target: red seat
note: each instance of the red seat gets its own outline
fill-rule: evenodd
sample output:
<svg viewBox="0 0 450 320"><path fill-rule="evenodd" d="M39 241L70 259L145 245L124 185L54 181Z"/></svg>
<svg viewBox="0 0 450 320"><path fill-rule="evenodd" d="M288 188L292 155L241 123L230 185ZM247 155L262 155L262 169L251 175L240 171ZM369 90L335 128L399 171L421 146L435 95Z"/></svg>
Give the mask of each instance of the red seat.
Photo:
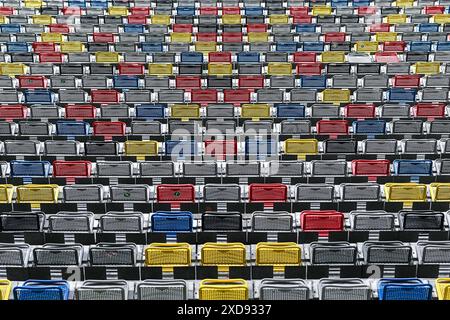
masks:
<svg viewBox="0 0 450 320"><path fill-rule="evenodd" d="M319 120L316 124L317 133L320 134L328 135L329 134L333 135L342 134L348 134L348 125L347 120Z"/></svg>
<svg viewBox="0 0 450 320"><path fill-rule="evenodd" d="M67 118L80 119L86 119L95 118L96 116L96 109L94 106L90 105L68 105L66 106L65 107L65 117Z"/></svg>
<svg viewBox="0 0 450 320"><path fill-rule="evenodd" d="M39 53L39 62L42 63L62 63L63 61L63 54L59 52L43 52Z"/></svg>
<svg viewBox="0 0 450 320"><path fill-rule="evenodd" d="M156 187L157 197L157 202L162 203L190 203L195 202L195 190L194 185L188 184L161 184Z"/></svg>
<svg viewBox="0 0 450 320"><path fill-rule="evenodd" d="M4 7L0 7L0 15L6 16L11 15L13 15L14 11L12 7L8 7L6 6Z"/></svg>
<svg viewBox="0 0 450 320"><path fill-rule="evenodd" d="M196 36L196 40L200 42L217 42L217 34L215 33L197 33Z"/></svg>
<svg viewBox="0 0 450 320"><path fill-rule="evenodd" d="M66 34L70 32L70 29L68 25L66 24L50 24L49 27L49 31L53 33L59 33Z"/></svg>
<svg viewBox="0 0 450 320"><path fill-rule="evenodd" d="M247 32L267 32L267 24L247 24Z"/></svg>
<svg viewBox="0 0 450 320"><path fill-rule="evenodd" d="M310 15L293 15L293 23L296 24L308 24L312 22L312 18L314 18Z"/></svg>
<svg viewBox="0 0 450 320"><path fill-rule="evenodd" d="M232 61L231 52L209 52L208 55L208 62L220 62L231 63Z"/></svg>
<svg viewBox="0 0 450 320"><path fill-rule="evenodd" d="M134 63L119 63L118 68L119 74L122 75L143 75L145 72L145 68L144 64Z"/></svg>
<svg viewBox="0 0 450 320"><path fill-rule="evenodd" d="M91 97L92 103L118 103L119 101L119 92L115 90L101 89L94 89L92 90L91 91Z"/></svg>
<svg viewBox="0 0 450 320"><path fill-rule="evenodd" d="M385 41L387 42L383 42L383 51L398 52L404 52L404 51L406 47L406 43L403 41Z"/></svg>
<svg viewBox="0 0 450 320"><path fill-rule="evenodd" d="M175 24L172 26L173 32L189 33L192 33L193 31L193 25L191 24Z"/></svg>
<svg viewBox="0 0 450 320"><path fill-rule="evenodd" d="M206 104L211 103L217 103L217 90L215 89L196 89L191 91L191 102L196 103Z"/></svg>
<svg viewBox="0 0 450 320"><path fill-rule="evenodd" d="M375 117L375 105L369 104L350 104L345 106L344 111L345 117L352 118L371 118Z"/></svg>
<svg viewBox="0 0 450 320"><path fill-rule="evenodd" d="M127 19L129 24L147 24L147 15L131 15L127 17Z"/></svg>
<svg viewBox="0 0 450 320"><path fill-rule="evenodd" d="M23 105L18 104L14 105L0 105L0 119L22 119L27 117L27 112L28 108Z"/></svg>
<svg viewBox="0 0 450 320"><path fill-rule="evenodd" d="M47 42L34 42L32 45L34 54L35 53L54 52L55 52L56 48L55 43Z"/></svg>
<svg viewBox="0 0 450 320"><path fill-rule="evenodd" d="M322 72L322 64L318 62L313 62L315 63L297 63L297 74L302 75L320 75Z"/></svg>
<svg viewBox="0 0 450 320"><path fill-rule="evenodd" d="M222 10L222 15L240 15L240 7L223 7Z"/></svg>
<svg viewBox="0 0 450 320"><path fill-rule="evenodd" d="M82 12L80 7L66 7L62 9L63 16L64 15L81 15Z"/></svg>
<svg viewBox="0 0 450 320"><path fill-rule="evenodd" d="M252 90L246 89L225 89L223 90L224 98L224 102L227 103L232 103L236 104L243 103L250 103Z"/></svg>
<svg viewBox="0 0 450 320"><path fill-rule="evenodd" d="M92 165L90 161L86 161L82 160L78 161L71 161L57 160L53 162L53 177L89 177L91 174L91 169Z"/></svg>
<svg viewBox="0 0 450 320"><path fill-rule="evenodd" d="M309 8L307 7L291 7L289 8L291 16L302 15L308 15Z"/></svg>
<svg viewBox="0 0 450 320"><path fill-rule="evenodd" d="M176 88L181 89L200 89L201 87L201 77L199 76L177 76L175 80L176 82Z"/></svg>
<svg viewBox="0 0 450 320"><path fill-rule="evenodd" d="M414 117L438 117L440 118L445 116L445 103L418 103L412 108L413 112Z"/></svg>
<svg viewBox="0 0 450 320"><path fill-rule="evenodd" d="M93 128L93 131L94 135L109 136L120 136L125 135L126 131L126 123L118 121L94 121L92 124Z"/></svg>
<svg viewBox="0 0 450 320"><path fill-rule="evenodd" d="M360 159L358 160L352 160L351 164L352 170L352 174L356 176L390 176L390 160L368 160Z"/></svg>
<svg viewBox="0 0 450 320"><path fill-rule="evenodd" d="M260 75L250 75L248 76L239 76L238 81L238 86L241 88L263 88L264 86L264 76Z"/></svg>
<svg viewBox="0 0 450 320"><path fill-rule="evenodd" d="M100 33L94 32L93 35L93 41L97 43L113 43L115 42L114 35L113 33L104 33L98 32Z"/></svg>
<svg viewBox="0 0 450 320"><path fill-rule="evenodd" d="M266 184L258 183L254 183L249 185L249 202L261 202L265 203L280 202L287 202L287 195L288 189L286 185L279 183L270 183Z"/></svg>
<svg viewBox="0 0 450 320"><path fill-rule="evenodd" d="M375 53L375 62L380 63L396 63L400 62L399 58L396 52L379 52Z"/></svg>
<svg viewBox="0 0 450 320"><path fill-rule="evenodd" d="M200 10L200 15L212 15L217 16L218 14L218 8L216 7L201 7Z"/></svg>
<svg viewBox="0 0 450 320"><path fill-rule="evenodd" d="M364 7L360 7L356 10L358 10L358 15L372 15L376 14L377 10L378 10L377 7L372 7L366 6Z"/></svg>
<svg viewBox="0 0 450 320"><path fill-rule="evenodd" d="M322 236L328 235L329 231L342 231L344 226L344 213L333 210L306 210L301 212L300 217L300 221L302 230L308 232L318 232Z"/></svg>
<svg viewBox="0 0 450 320"><path fill-rule="evenodd" d="M46 78L43 76L18 76L19 83L19 87L24 88L45 88L46 86Z"/></svg>
<svg viewBox="0 0 450 320"><path fill-rule="evenodd" d="M243 36L241 32L223 32L222 35L222 42L225 43L241 43L243 38Z"/></svg>
<svg viewBox="0 0 450 320"><path fill-rule="evenodd" d="M390 24L386 23L380 23L376 24L371 24L369 28L370 32L389 32L390 30Z"/></svg>
<svg viewBox="0 0 450 320"><path fill-rule="evenodd" d="M425 9L425 14L433 15L434 14L440 14L444 13L445 9L445 7L443 6L426 6Z"/></svg>
<svg viewBox="0 0 450 320"><path fill-rule="evenodd" d="M310 62L315 63L317 58L317 53L313 52L295 52L293 57L295 63L301 63Z"/></svg>
<svg viewBox="0 0 450 320"><path fill-rule="evenodd" d="M346 33L342 32L329 32L325 34L325 42L344 42L346 37Z"/></svg>
<svg viewBox="0 0 450 320"><path fill-rule="evenodd" d="M233 140L206 140L205 143L205 155L211 156L224 155L230 156L231 155L236 155L237 153L237 141Z"/></svg>
<svg viewBox="0 0 450 320"><path fill-rule="evenodd" d="M419 87L421 78L420 75L395 75L394 80L393 86L396 87L410 88L414 88Z"/></svg>
<svg viewBox="0 0 450 320"><path fill-rule="evenodd" d="M130 10L131 15L138 16L149 16L150 14L150 8L148 7L131 7Z"/></svg>

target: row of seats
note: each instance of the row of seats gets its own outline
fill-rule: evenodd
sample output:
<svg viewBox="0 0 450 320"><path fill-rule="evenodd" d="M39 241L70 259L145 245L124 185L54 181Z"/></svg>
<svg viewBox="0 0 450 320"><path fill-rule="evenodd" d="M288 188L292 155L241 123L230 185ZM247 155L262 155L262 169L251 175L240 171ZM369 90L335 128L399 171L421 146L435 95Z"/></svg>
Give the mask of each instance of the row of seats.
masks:
<svg viewBox="0 0 450 320"><path fill-rule="evenodd" d="M271 279L267 278L260 281L247 281L243 279L205 279L197 283L181 280L150 279L139 282L128 282L124 280L87 280L83 282L68 282L64 280L29 280L15 285L7 280L1 280L0 287L0 300L118 300L188 300L192 299L209 300L246 300L250 299L269 300L307 300L311 299L328 300L369 300L377 298L381 300L430 300L434 299L449 300L450 287L448 278L427 279L411 278L384 278L377 280L349 279L338 279L328 278L312 281L307 281L300 279Z"/></svg>
<svg viewBox="0 0 450 320"><path fill-rule="evenodd" d="M80 244L47 244L31 247L26 244L0 244L0 267L26 267L30 265L38 267L49 266L80 266L84 265L95 266L133 266L142 265L156 267L174 267L195 265L227 267L252 265L254 260L255 266L273 266L277 268L288 266L311 265L357 265L384 264L407 265L416 263L416 257L419 264L444 264L450 262L450 243L446 241L422 241L415 244L410 244L399 241L367 241L358 245L345 242L313 242L307 245L301 245L291 242L261 242L252 247L239 243L208 242L198 248L192 247L187 243L153 243L142 248L132 243L100 243L88 247Z"/></svg>
<svg viewBox="0 0 450 320"><path fill-rule="evenodd" d="M356 231L393 231L397 230L406 231L444 231L447 226L448 214L436 211L404 210L397 213L380 210L369 211L359 210L346 213L330 210L307 210L297 214L292 214L282 211L257 211L249 215L244 215L238 212L210 212L202 213L200 218L188 211L160 211L150 214L144 214L140 212L122 212L114 211L99 215L95 215L91 212L75 212L63 211L48 216L42 212L4 212L0 214L1 223L0 228L1 232L41 232L45 230L51 233L94 233L94 229L99 233L143 233L148 231L155 232L191 232L197 230L217 232L237 232L249 229L254 232L290 232L296 230L300 227L303 232L320 232L325 236L326 232L347 230ZM434 244L446 247L447 241ZM442 261L433 261L443 263L448 260L442 259Z"/></svg>

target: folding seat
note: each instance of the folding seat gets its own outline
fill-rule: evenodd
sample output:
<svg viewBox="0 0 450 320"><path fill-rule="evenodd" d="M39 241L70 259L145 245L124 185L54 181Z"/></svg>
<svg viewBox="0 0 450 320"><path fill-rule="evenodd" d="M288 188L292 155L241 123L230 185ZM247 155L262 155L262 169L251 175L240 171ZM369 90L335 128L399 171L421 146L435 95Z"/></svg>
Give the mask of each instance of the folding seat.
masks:
<svg viewBox="0 0 450 320"><path fill-rule="evenodd" d="M387 213L384 211L351 211L350 214L350 222L352 230L394 230L396 214L391 213Z"/></svg>
<svg viewBox="0 0 450 320"><path fill-rule="evenodd" d="M83 245L77 244L44 244L43 246L37 247L33 249L33 261L35 266L80 266L82 262Z"/></svg>
<svg viewBox="0 0 450 320"><path fill-rule="evenodd" d="M99 222L99 227L102 233L109 232L115 232L140 233L144 232L144 215L140 212L122 212L110 211L100 217Z"/></svg>
<svg viewBox="0 0 450 320"><path fill-rule="evenodd" d="M449 183L444 183L434 182L430 184L430 192L431 200L434 202L439 202L446 201L450 198L449 191ZM440 162L437 166L441 166Z"/></svg>
<svg viewBox="0 0 450 320"><path fill-rule="evenodd" d="M379 300L431 300L432 296L433 287L428 283L423 280L415 278L393 278L389 279L385 278L378 281L378 296Z"/></svg>
<svg viewBox="0 0 450 320"><path fill-rule="evenodd" d="M301 104L296 103L292 103L286 104L280 103L274 105L276 109L276 114L278 118L301 118L305 117L305 106Z"/></svg>
<svg viewBox="0 0 450 320"><path fill-rule="evenodd" d="M178 185L161 184L156 187L156 198L159 203L174 203L195 202L195 189L193 185L187 184L176 184Z"/></svg>
<svg viewBox="0 0 450 320"><path fill-rule="evenodd" d="M401 104L385 104L381 106L381 111L382 117L399 118L409 118L410 116L410 105L408 105L400 103ZM400 125L401 123L402 125L402 121L411 121L409 120L398 120ZM414 122L417 124L419 124L419 122ZM410 126L409 124L406 126ZM414 123L413 125L414 128Z"/></svg>
<svg viewBox="0 0 450 320"><path fill-rule="evenodd" d="M393 163L394 175L420 176L428 176L433 174L433 164L431 160L394 160Z"/></svg>
<svg viewBox="0 0 450 320"><path fill-rule="evenodd" d="M429 153L431 154L436 152L436 147L437 141L433 139L404 139L406 140L402 140L403 144L403 153L425 154Z"/></svg>
<svg viewBox="0 0 450 320"><path fill-rule="evenodd" d="M28 111L27 107L23 105L18 104L16 105L0 105L0 111L2 115L2 118L7 119L9 118L16 119L26 118L27 116Z"/></svg>
<svg viewBox="0 0 450 320"><path fill-rule="evenodd" d="M14 189L14 186L10 184L4 184L0 185L0 203L11 203L12 201ZM4 166L2 169L4 171L2 175L3 176L5 176L7 163L5 161Z"/></svg>
<svg viewBox="0 0 450 320"><path fill-rule="evenodd" d="M449 247L450 243L447 241L418 241L416 245L417 255L418 256L419 264L433 264L442 263L447 264L450 260L450 254Z"/></svg>
<svg viewBox="0 0 450 320"><path fill-rule="evenodd" d="M62 232L70 232L74 233L79 232L83 232L92 233L94 225L94 214L91 212L69 212L62 211L48 217L48 222L49 232L55 233Z"/></svg>
<svg viewBox="0 0 450 320"><path fill-rule="evenodd" d="M132 243L123 243L119 244L115 243L108 243L100 242L89 248L89 259L91 266L132 266L136 265L137 257L137 248L136 244Z"/></svg>
<svg viewBox="0 0 450 320"><path fill-rule="evenodd" d="M247 300L249 297L249 288L246 280L242 279L205 279L201 280L199 288L199 300Z"/></svg>
<svg viewBox="0 0 450 320"><path fill-rule="evenodd" d="M445 221L445 216L442 212L424 211L418 211L416 210L412 211L408 211L402 210L399 212L399 216L400 228L403 230L419 230L423 231L434 230L443 230Z"/></svg>
<svg viewBox="0 0 450 320"><path fill-rule="evenodd" d="M254 183L249 185L249 202L286 202L288 199L288 188L286 185L274 183L269 184Z"/></svg>
<svg viewBox="0 0 450 320"><path fill-rule="evenodd" d="M156 141L135 141L129 140L124 143L124 149L125 147L124 153L127 155L142 157L143 156L150 156L157 155L158 153L158 142Z"/></svg>
<svg viewBox="0 0 450 320"><path fill-rule="evenodd" d="M136 292L138 300L186 300L188 291L187 284L185 280L175 279L171 280L167 279L147 279L140 282L136 285Z"/></svg>
<svg viewBox="0 0 450 320"><path fill-rule="evenodd" d="M394 120L392 123L392 129L391 129L393 134L420 134L422 133L423 123L421 120Z"/></svg>
<svg viewBox="0 0 450 320"><path fill-rule="evenodd" d="M57 121L56 124L56 133L57 135L66 136L84 136L89 135L89 129L90 127L88 123L79 121Z"/></svg>
<svg viewBox="0 0 450 320"><path fill-rule="evenodd" d="M10 173L11 177L48 177L50 170L50 163L47 161L38 161L14 160L10 162Z"/></svg>
<svg viewBox="0 0 450 320"><path fill-rule="evenodd" d="M48 140L44 142L44 153L47 155L78 155L80 152L80 142L76 141L54 140Z"/></svg>
<svg viewBox="0 0 450 320"><path fill-rule="evenodd" d="M64 202L69 203L74 203L78 202L85 203L90 203L103 202L104 195L103 186L101 185L80 185L75 184L73 185L69 185L63 186L63 194Z"/></svg>
<svg viewBox="0 0 450 320"><path fill-rule="evenodd" d="M237 184L207 184L204 186L203 193L204 201L209 202L239 202L241 193L240 188Z"/></svg>
<svg viewBox="0 0 450 320"><path fill-rule="evenodd" d="M126 131L126 125L124 122L116 121L110 121L112 122L104 121L95 121L92 123L93 129L93 134L96 135L117 136L121 136L125 135Z"/></svg>
<svg viewBox="0 0 450 320"><path fill-rule="evenodd" d="M329 184L317 183L311 183L307 184L296 184L296 202L326 202L333 201L334 197L334 186Z"/></svg>
<svg viewBox="0 0 450 320"><path fill-rule="evenodd" d="M318 104L313 104L310 108L310 116L314 118L336 118L340 117L340 107L333 103L320 103Z"/></svg>
<svg viewBox="0 0 450 320"><path fill-rule="evenodd" d="M308 300L310 297L310 289L307 285L304 280L300 279L271 279L267 278L261 280L259 288L259 300Z"/></svg>
<svg viewBox="0 0 450 320"><path fill-rule="evenodd" d="M227 162L226 165L226 172L227 176L259 176L260 174L260 164L257 162Z"/></svg>
<svg viewBox="0 0 450 320"><path fill-rule="evenodd" d="M301 261L301 249L299 245L293 242L261 242L256 245L256 250L255 254L256 258L256 266L272 266L279 267L292 266L296 266L300 265Z"/></svg>
<svg viewBox="0 0 450 320"><path fill-rule="evenodd" d="M353 133L356 134L365 134L372 135L381 134L385 134L386 130L386 122L383 120L357 120L359 121L355 121L352 123Z"/></svg>
<svg viewBox="0 0 450 320"><path fill-rule="evenodd" d="M78 300L128 300L128 286L127 281L123 280L86 280L78 286L75 290L75 299Z"/></svg>
<svg viewBox="0 0 450 320"><path fill-rule="evenodd" d="M44 213L39 211L37 212L20 212L12 211L14 212L4 213L0 214L1 226L1 232L42 232L44 224L46 218ZM23 198L23 190L18 190L24 186L18 186L17 189L18 194L17 198ZM22 199L19 199L19 201L26 202ZM49 188L55 185L49 185L48 184ZM40 202L45 203L45 199ZM35 184L30 186L36 186ZM26 187L30 188L29 185Z"/></svg>
<svg viewBox="0 0 450 320"><path fill-rule="evenodd" d="M316 124L316 129L318 134L325 135L327 135L332 134L330 135L347 134L348 132L348 125L346 120L319 120Z"/></svg>
<svg viewBox="0 0 450 320"><path fill-rule="evenodd" d="M447 278L437 278L435 281L435 285L436 291L438 298L438 300L448 300L450 299L449 286L449 279Z"/></svg>
<svg viewBox="0 0 450 320"><path fill-rule="evenodd" d="M4 142L4 146L5 154L8 155L38 155L40 152L40 144L38 141L30 140L5 140Z"/></svg>
<svg viewBox="0 0 450 320"><path fill-rule="evenodd" d="M16 90L2 89L1 88L0 93L2 96L2 102L5 103L17 103L19 102L19 98L18 93Z"/></svg>
<svg viewBox="0 0 450 320"><path fill-rule="evenodd" d="M145 254L145 266L160 266L164 268L170 268L178 266L190 266L192 257L191 248L188 243L153 243L144 248Z"/></svg>
<svg viewBox="0 0 450 320"><path fill-rule="evenodd" d="M144 203L149 202L150 196L150 189L148 185L128 184L120 184L118 185L110 186L110 198L111 202L123 202Z"/></svg>
<svg viewBox="0 0 450 320"><path fill-rule="evenodd" d="M445 112L446 112L444 103L417 103L417 104L413 106L412 110L415 117L435 117L440 118L445 116ZM427 86L428 84L428 78L427 80Z"/></svg>
<svg viewBox="0 0 450 320"><path fill-rule="evenodd" d="M84 73L84 69L82 64L81 64L75 63L77 64L64 64L60 66L60 74L65 75L81 75Z"/></svg>
<svg viewBox="0 0 450 320"><path fill-rule="evenodd" d="M201 264L204 266L217 266L221 269L226 268L230 266L246 266L246 248L244 244L240 243L219 243L207 242L202 246L201 251Z"/></svg>
<svg viewBox="0 0 450 320"><path fill-rule="evenodd" d="M113 79L113 86L114 88L127 89L133 89L133 88L137 89L139 86L139 78L136 76L127 76L121 75L119 76L114 76Z"/></svg>
<svg viewBox="0 0 450 320"><path fill-rule="evenodd" d="M429 132L433 134L443 134L447 132L450 125L450 122L446 120L433 120L435 121L431 121L430 126Z"/></svg>
<svg viewBox="0 0 450 320"><path fill-rule="evenodd" d="M207 212L202 214L202 231L241 231L243 222L242 219L242 214L238 212Z"/></svg>
<svg viewBox="0 0 450 320"><path fill-rule="evenodd" d="M147 62L147 54L144 52L126 52L123 54L124 58L124 62L137 63L143 63Z"/></svg>
<svg viewBox="0 0 450 320"><path fill-rule="evenodd" d="M337 74L333 76L332 77L333 88L355 88L357 87L357 83L358 77L355 75ZM323 88L327 87L326 86L326 85L322 87ZM361 100L358 97L357 100ZM358 93L360 91L357 91L357 95Z"/></svg>
<svg viewBox="0 0 450 320"><path fill-rule="evenodd" d="M378 201L380 197L380 186L375 183L345 183L340 185L340 195L342 201Z"/></svg>
<svg viewBox="0 0 450 320"><path fill-rule="evenodd" d="M118 103L119 101L119 92L115 90L110 90L94 89L92 90L91 91L91 102L94 103Z"/></svg>
<svg viewBox="0 0 450 320"><path fill-rule="evenodd" d="M183 162L183 175L186 177L191 176L195 177L196 176L216 176L217 174L217 164L214 162Z"/></svg>
<svg viewBox="0 0 450 320"><path fill-rule="evenodd" d="M31 249L30 250L30 245L26 244L0 244L0 265L7 267L13 266L20 267L27 267L29 261ZM4 283L0 283L0 300L8 299L9 293L5 298L4 293L5 288L3 287Z"/></svg>
<svg viewBox="0 0 450 320"><path fill-rule="evenodd" d="M269 175L272 176L281 176L285 177L294 176L302 176L303 174L303 162L297 161L270 161L269 164Z"/></svg>
<svg viewBox="0 0 450 320"><path fill-rule="evenodd" d="M57 75L55 76L50 76L50 87L54 89L69 88L75 88L76 86L76 80L75 76Z"/></svg>
<svg viewBox="0 0 450 320"><path fill-rule="evenodd" d="M333 161L323 160L312 160L311 163L311 174L314 176L347 176L347 165L346 161L337 160Z"/></svg>
<svg viewBox="0 0 450 320"><path fill-rule="evenodd" d="M357 144L356 141L352 140L326 140L324 144L324 149L325 153L338 154L349 154L356 153Z"/></svg>
<svg viewBox="0 0 450 320"><path fill-rule="evenodd" d="M164 162L158 161L145 161L143 162L139 162L140 174L143 177L157 177L174 176L175 174L174 163L165 161Z"/></svg>
<svg viewBox="0 0 450 320"><path fill-rule="evenodd" d="M371 118L375 117L375 105L371 104L349 104L345 106L344 113L346 117L351 118ZM386 83L388 79L389 78L386 78Z"/></svg>
<svg viewBox="0 0 450 320"><path fill-rule="evenodd" d="M412 247L403 243L400 241L365 241L362 247L362 251L364 258L364 264L410 264L412 259Z"/></svg>
<svg viewBox="0 0 450 320"><path fill-rule="evenodd" d="M284 141L284 152L287 154L301 155L312 154L317 154L318 152L318 141L315 139L293 139L291 138Z"/></svg>
<svg viewBox="0 0 450 320"><path fill-rule="evenodd" d="M347 264L355 264L357 260L357 247L353 245L348 242L330 242L328 243L312 242L309 247L309 255L311 264L315 265L319 265L323 264L327 265L340 264L338 265Z"/></svg>
<svg viewBox="0 0 450 320"><path fill-rule="evenodd" d="M70 291L70 287L68 282L64 280L26 280L22 285L14 287L13 292L14 300L68 300Z"/></svg>
<svg viewBox="0 0 450 320"><path fill-rule="evenodd" d="M303 231L310 232L319 232L319 234L326 235L331 231L339 231L343 230L344 222L344 217L343 213L333 210L306 210L301 212L300 216L300 220L301 226Z"/></svg>
<svg viewBox="0 0 450 320"><path fill-rule="evenodd" d="M354 279L351 278L347 279L320 279L318 284L319 298L321 300L371 300L371 290L369 285L365 283L363 279Z"/></svg>
<svg viewBox="0 0 450 320"><path fill-rule="evenodd" d="M84 145L84 149L85 155L91 156L92 155L100 156L103 155L117 155L119 146L117 142L115 141L86 141Z"/></svg>

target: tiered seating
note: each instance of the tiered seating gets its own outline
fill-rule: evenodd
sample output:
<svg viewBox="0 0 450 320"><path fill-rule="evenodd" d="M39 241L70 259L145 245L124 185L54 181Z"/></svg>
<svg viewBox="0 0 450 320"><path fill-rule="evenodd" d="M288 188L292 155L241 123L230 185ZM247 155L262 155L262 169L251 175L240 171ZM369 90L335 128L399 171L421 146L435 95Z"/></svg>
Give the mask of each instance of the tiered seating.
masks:
<svg viewBox="0 0 450 320"><path fill-rule="evenodd" d="M368 300L448 300L450 179L450 110L448 105L450 82L450 9L446 0L352 0L158 0L151 2L140 0L2 0L0 8L0 279L0 299L35 300L178 300L195 299Z"/></svg>

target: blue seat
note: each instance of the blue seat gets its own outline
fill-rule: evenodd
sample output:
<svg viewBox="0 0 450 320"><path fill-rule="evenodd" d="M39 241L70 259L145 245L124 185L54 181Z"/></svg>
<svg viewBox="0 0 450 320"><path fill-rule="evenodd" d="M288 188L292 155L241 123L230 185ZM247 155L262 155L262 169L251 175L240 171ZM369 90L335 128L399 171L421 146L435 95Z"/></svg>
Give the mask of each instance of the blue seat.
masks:
<svg viewBox="0 0 450 320"><path fill-rule="evenodd" d="M433 164L432 160L411 160L393 160L394 175L418 176L428 176L432 175L433 171Z"/></svg>
<svg viewBox="0 0 450 320"><path fill-rule="evenodd" d="M164 104L143 104L141 105L137 105L135 108L136 117L141 118L164 118L165 116L165 111L168 105Z"/></svg>
<svg viewBox="0 0 450 320"><path fill-rule="evenodd" d="M261 7L246 7L244 12L246 16L262 16L263 14L263 8Z"/></svg>
<svg viewBox="0 0 450 320"><path fill-rule="evenodd" d="M114 76L113 79L113 84L115 88L132 88L137 89L139 86L139 78L136 76L128 76L120 75L118 76Z"/></svg>
<svg viewBox="0 0 450 320"><path fill-rule="evenodd" d="M17 300L68 300L70 291L70 287L68 282L64 280L27 280L20 286L16 286L13 290L14 299Z"/></svg>
<svg viewBox="0 0 450 320"><path fill-rule="evenodd" d="M140 44L142 52L163 52L163 44L161 43L156 43L144 42Z"/></svg>
<svg viewBox="0 0 450 320"><path fill-rule="evenodd" d="M296 32L299 33L315 33L316 31L316 24L299 24L297 25L296 26Z"/></svg>
<svg viewBox="0 0 450 320"><path fill-rule="evenodd" d="M91 1L90 5L91 7L100 8L104 8L106 9L108 7L108 3L105 1L101 1L95 0L97 1Z"/></svg>
<svg viewBox="0 0 450 320"><path fill-rule="evenodd" d="M85 122L77 121L57 121L56 124L56 131L57 135L74 136L80 136L89 135L89 131L90 127L89 123Z"/></svg>
<svg viewBox="0 0 450 320"><path fill-rule="evenodd" d="M124 24L123 28L125 33L144 33L145 27L144 29L144 25L136 24Z"/></svg>
<svg viewBox="0 0 450 320"><path fill-rule="evenodd" d="M369 0L353 0L353 6L356 7L365 7L370 6L371 1Z"/></svg>
<svg viewBox="0 0 450 320"><path fill-rule="evenodd" d="M237 55L237 62L240 63L259 63L260 61L260 56L259 52L239 52Z"/></svg>
<svg viewBox="0 0 450 320"><path fill-rule="evenodd" d="M431 50L432 42L430 41L411 41L409 45L409 51L414 52L430 52Z"/></svg>
<svg viewBox="0 0 450 320"><path fill-rule="evenodd" d="M334 7L347 7L348 5L348 1L346 0L332 0L331 2L331 6Z"/></svg>
<svg viewBox="0 0 450 320"><path fill-rule="evenodd" d="M298 44L294 42L277 42L276 45L276 51L279 52L286 52L291 53L296 52L298 48Z"/></svg>
<svg viewBox="0 0 450 320"><path fill-rule="evenodd" d="M301 118L305 117L305 107L304 105L296 104L275 104L275 107L277 111L277 117L288 118Z"/></svg>
<svg viewBox="0 0 450 320"><path fill-rule="evenodd" d="M356 134L385 134L386 130L386 121L384 120L362 120L360 121L355 121L352 123L353 131Z"/></svg>
<svg viewBox="0 0 450 320"><path fill-rule="evenodd" d="M87 7L86 2L87 1L81 0L69 0L68 2L68 6L71 7L76 7L85 8ZM100 2L105 3L107 2L97 1L91 1L91 7L94 7L95 2Z"/></svg>
<svg viewBox="0 0 450 320"><path fill-rule="evenodd" d="M324 42L303 42L303 51L308 52L323 52L324 50Z"/></svg>
<svg viewBox="0 0 450 320"><path fill-rule="evenodd" d="M177 15L180 16L195 16L195 7L178 7L177 10Z"/></svg>
<svg viewBox="0 0 450 320"><path fill-rule="evenodd" d="M193 155L197 154L198 150L196 141L186 140L169 140L165 142L165 147L166 155L171 156L178 156Z"/></svg>
<svg viewBox="0 0 450 320"><path fill-rule="evenodd" d="M191 232L193 225L193 216L191 212L185 211L176 212L164 211L158 211L151 215L151 225L152 231L157 232Z"/></svg>
<svg viewBox="0 0 450 320"><path fill-rule="evenodd" d="M7 52L12 53L17 53L30 52L30 46L25 42L8 42L7 44L6 42Z"/></svg>
<svg viewBox="0 0 450 320"><path fill-rule="evenodd" d="M378 285L378 292L379 300L431 300L433 287L429 284L420 279L414 278L394 278L390 279L389 278L385 279L380 279Z"/></svg>
<svg viewBox="0 0 450 320"><path fill-rule="evenodd" d="M440 25L436 23L423 23L419 24L419 32L437 32L439 31L439 27Z"/></svg>
<svg viewBox="0 0 450 320"><path fill-rule="evenodd" d="M248 155L256 155L260 156L276 154L278 153L277 142L273 140L269 139L265 140L259 140L248 138L246 138L245 143L245 154Z"/></svg>
<svg viewBox="0 0 450 320"><path fill-rule="evenodd" d="M50 162L46 161L37 161L15 160L11 160L10 163L10 172L12 177L47 177L50 172Z"/></svg>
<svg viewBox="0 0 450 320"><path fill-rule="evenodd" d="M21 26L17 24L4 24L0 25L0 32L5 33L20 33L21 31Z"/></svg>
<svg viewBox="0 0 450 320"><path fill-rule="evenodd" d="M326 76L321 76L316 75L312 76L302 76L300 77L300 81L301 87L308 88L326 88L327 79Z"/></svg>
<svg viewBox="0 0 450 320"><path fill-rule="evenodd" d="M411 102L415 102L416 94L417 90L415 89L394 88L390 88L388 92L388 96L390 101L398 101Z"/></svg>
<svg viewBox="0 0 450 320"><path fill-rule="evenodd" d="M436 52L437 51L450 51L450 42L448 41L439 41L437 44Z"/></svg>
<svg viewBox="0 0 450 320"><path fill-rule="evenodd" d="M25 101L25 102L31 104L31 103L52 104L54 100L54 96L52 92L48 90L28 90L24 91Z"/></svg>
<svg viewBox="0 0 450 320"><path fill-rule="evenodd" d="M203 54L199 52L182 52L180 58L181 56L181 62L184 63L203 63Z"/></svg>

